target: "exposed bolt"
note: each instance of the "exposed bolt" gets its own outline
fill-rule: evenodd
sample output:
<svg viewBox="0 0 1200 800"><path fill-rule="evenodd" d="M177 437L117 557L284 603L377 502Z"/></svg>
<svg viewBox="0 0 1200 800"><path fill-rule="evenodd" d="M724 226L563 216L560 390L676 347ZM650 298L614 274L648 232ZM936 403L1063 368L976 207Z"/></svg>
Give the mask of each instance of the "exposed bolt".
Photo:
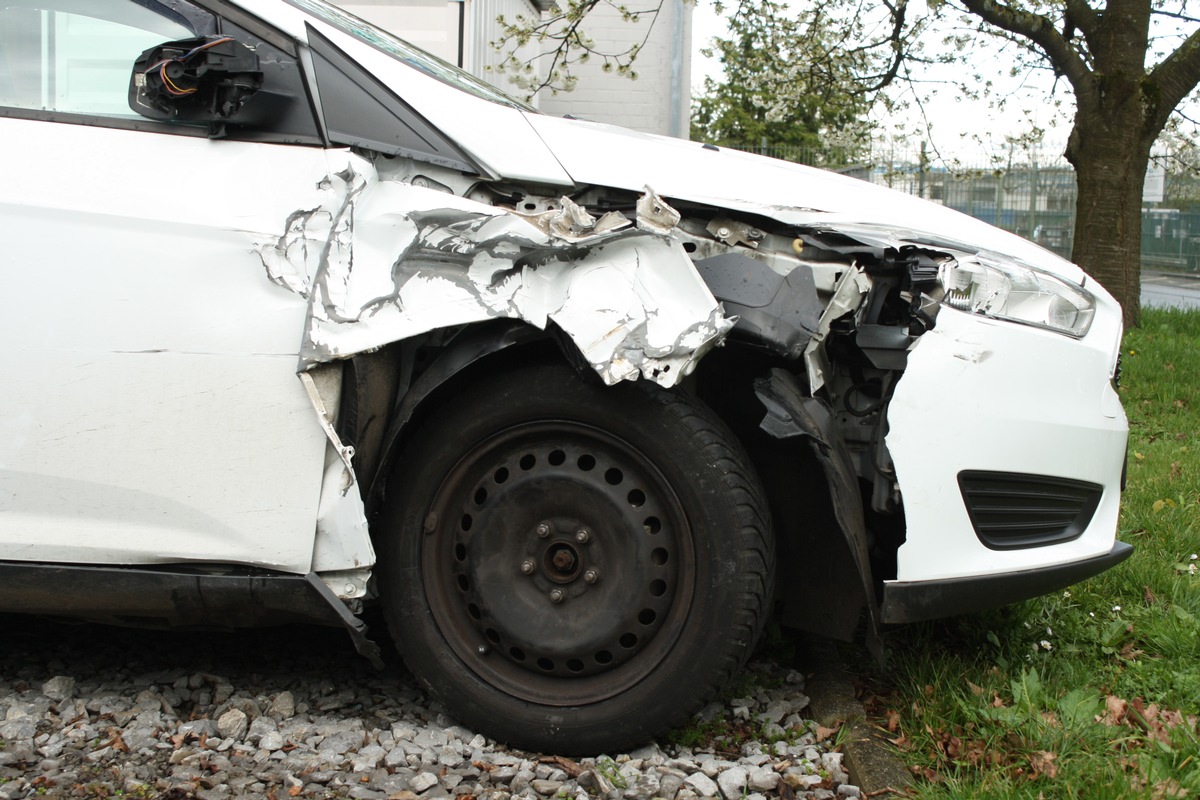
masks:
<svg viewBox="0 0 1200 800"><path fill-rule="evenodd" d="M575 538L580 544L584 544L588 542L590 538L590 532L586 528L582 528L577 531Z"/></svg>
<svg viewBox="0 0 1200 800"><path fill-rule="evenodd" d="M536 532L539 537L544 538L548 536L550 532L550 526L545 523L541 523L536 527Z"/></svg>
<svg viewBox="0 0 1200 800"><path fill-rule="evenodd" d="M477 653L481 656L485 656L489 654L490 648L486 644L482 644L477 647Z"/></svg>
<svg viewBox="0 0 1200 800"><path fill-rule="evenodd" d="M526 575L532 575L537 567L532 560L527 559L520 564L520 571Z"/></svg>
<svg viewBox="0 0 1200 800"><path fill-rule="evenodd" d="M598 571L594 569L589 569L584 572L583 577L586 583L591 584L596 583L599 577Z"/></svg>
<svg viewBox="0 0 1200 800"><path fill-rule="evenodd" d="M549 594L549 598L552 602L557 604L562 602L565 598L565 593L560 589L553 589Z"/></svg>
<svg viewBox="0 0 1200 800"><path fill-rule="evenodd" d="M727 227L720 227L716 233L718 238L723 239L730 237L732 231Z"/></svg>
<svg viewBox="0 0 1200 800"><path fill-rule="evenodd" d="M568 550L563 549L553 555L552 562L556 568L565 572L572 570L576 562L575 556Z"/></svg>
<svg viewBox="0 0 1200 800"><path fill-rule="evenodd" d="M347 583L345 586L344 593L348 595L353 595L356 591L356 586L352 583Z"/></svg>

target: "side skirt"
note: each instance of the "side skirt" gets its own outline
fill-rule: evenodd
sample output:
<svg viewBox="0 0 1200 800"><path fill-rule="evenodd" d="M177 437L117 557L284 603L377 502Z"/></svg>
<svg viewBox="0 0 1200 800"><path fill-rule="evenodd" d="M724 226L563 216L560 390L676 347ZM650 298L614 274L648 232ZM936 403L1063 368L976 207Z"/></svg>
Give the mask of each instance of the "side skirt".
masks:
<svg viewBox="0 0 1200 800"><path fill-rule="evenodd" d="M346 627L359 653L381 668L379 647L366 637L366 626L329 590L315 573L301 575L278 573L238 566L209 565L115 566L22 563L0 561L0 611L68 617L128 627L229 629L301 622Z"/></svg>

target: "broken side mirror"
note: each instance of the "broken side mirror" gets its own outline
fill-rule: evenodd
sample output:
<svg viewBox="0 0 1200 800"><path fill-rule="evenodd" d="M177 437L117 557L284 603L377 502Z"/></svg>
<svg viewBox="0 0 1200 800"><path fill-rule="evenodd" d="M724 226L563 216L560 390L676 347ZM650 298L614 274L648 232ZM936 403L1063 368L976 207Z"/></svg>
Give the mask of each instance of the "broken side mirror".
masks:
<svg viewBox="0 0 1200 800"><path fill-rule="evenodd" d="M205 36L164 43L143 52L134 64L129 90L129 105L138 114L153 119L208 123L210 137L223 136L226 123L234 121L245 103L262 86L262 76L258 57L252 49L230 37Z"/></svg>

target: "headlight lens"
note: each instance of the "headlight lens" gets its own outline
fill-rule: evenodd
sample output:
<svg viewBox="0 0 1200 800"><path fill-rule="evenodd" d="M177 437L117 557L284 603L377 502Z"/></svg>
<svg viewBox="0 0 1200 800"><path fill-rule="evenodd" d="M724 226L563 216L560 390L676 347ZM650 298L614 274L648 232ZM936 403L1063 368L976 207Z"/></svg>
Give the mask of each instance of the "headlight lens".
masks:
<svg viewBox="0 0 1200 800"><path fill-rule="evenodd" d="M945 290L944 304L963 310L1044 328L1075 337L1082 337L1087 333L1095 312L1094 297L1082 287L1040 270L978 257L961 261L949 260L942 265L939 278Z"/></svg>

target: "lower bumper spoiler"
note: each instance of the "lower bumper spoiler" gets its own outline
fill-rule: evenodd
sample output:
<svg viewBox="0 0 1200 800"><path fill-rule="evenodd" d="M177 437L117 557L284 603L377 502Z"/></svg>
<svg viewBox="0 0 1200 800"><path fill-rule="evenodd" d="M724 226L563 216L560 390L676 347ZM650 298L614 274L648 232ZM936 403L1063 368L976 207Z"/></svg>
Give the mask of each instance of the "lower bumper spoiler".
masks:
<svg viewBox="0 0 1200 800"><path fill-rule="evenodd" d="M1080 561L1023 571L931 581L884 583L881 621L886 624L907 623L977 611L1009 604L1064 588L1104 571L1126 559L1134 551L1131 545L1117 541L1107 554Z"/></svg>

